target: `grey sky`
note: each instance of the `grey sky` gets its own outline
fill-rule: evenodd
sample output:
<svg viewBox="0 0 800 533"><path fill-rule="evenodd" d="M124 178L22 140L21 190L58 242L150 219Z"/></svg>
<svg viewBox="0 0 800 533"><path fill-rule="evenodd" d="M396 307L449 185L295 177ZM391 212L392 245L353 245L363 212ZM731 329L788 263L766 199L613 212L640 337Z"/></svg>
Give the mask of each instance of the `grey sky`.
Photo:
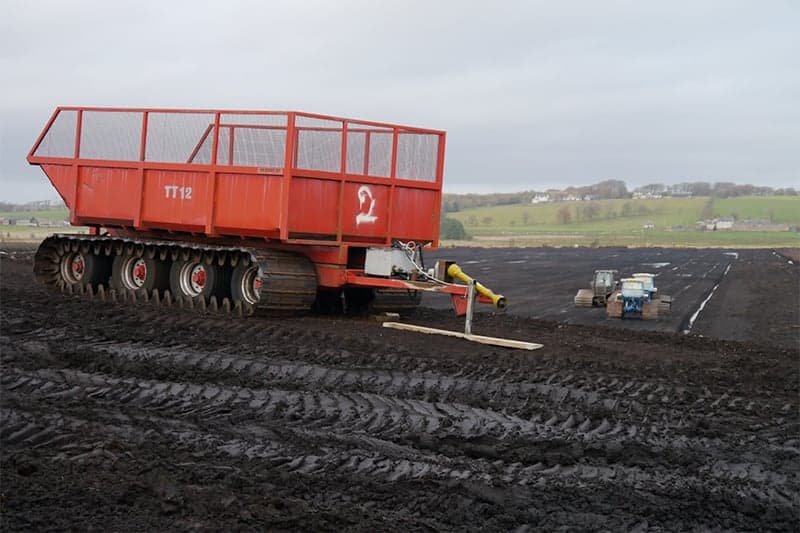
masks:
<svg viewBox="0 0 800 533"><path fill-rule="evenodd" d="M0 200L21 201L57 197L41 170L26 164L25 155L56 105L87 105L293 109L444 129L448 132L445 191L507 191L584 184L611 178L625 179L630 187L656 181L669 183L692 180L747 182L775 186L800 186L800 1L579 2L420 2L336 1L255 2L143 1L132 2L3 0L0 13Z"/></svg>

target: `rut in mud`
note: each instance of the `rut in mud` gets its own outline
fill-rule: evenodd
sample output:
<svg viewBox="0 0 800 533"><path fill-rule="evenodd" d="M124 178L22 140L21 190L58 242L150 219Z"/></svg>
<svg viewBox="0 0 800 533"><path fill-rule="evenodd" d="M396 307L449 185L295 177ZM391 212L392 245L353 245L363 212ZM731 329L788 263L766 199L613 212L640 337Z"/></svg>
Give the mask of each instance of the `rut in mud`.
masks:
<svg viewBox="0 0 800 533"><path fill-rule="evenodd" d="M649 528L792 529L800 520L800 432L796 350L772 345L554 323L507 315L482 314L475 320L482 333L544 342L545 350L525 353L383 329L375 319L318 317L235 319L143 307L129 308L52 295L32 282L29 253L2 258L2 307L0 424L2 521L6 529L85 527L104 529L192 528L384 529ZM422 309L415 322L454 329L462 325L447 312Z"/></svg>

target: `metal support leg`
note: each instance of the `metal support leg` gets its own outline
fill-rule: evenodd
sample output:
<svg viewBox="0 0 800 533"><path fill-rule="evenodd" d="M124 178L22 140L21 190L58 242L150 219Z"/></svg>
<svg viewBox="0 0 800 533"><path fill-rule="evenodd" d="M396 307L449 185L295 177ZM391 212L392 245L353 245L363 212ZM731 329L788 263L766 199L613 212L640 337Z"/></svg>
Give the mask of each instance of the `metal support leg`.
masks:
<svg viewBox="0 0 800 533"><path fill-rule="evenodd" d="M468 294L466 315L465 324L465 335L472 335L471 327L473 315L475 295L475 280L470 280L467 285L468 287Z"/></svg>

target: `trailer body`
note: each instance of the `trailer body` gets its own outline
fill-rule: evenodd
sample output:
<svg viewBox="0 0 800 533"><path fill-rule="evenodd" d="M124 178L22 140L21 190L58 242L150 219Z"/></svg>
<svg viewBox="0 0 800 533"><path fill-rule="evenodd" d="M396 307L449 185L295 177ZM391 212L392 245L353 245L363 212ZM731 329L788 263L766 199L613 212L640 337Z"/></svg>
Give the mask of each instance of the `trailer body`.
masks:
<svg viewBox="0 0 800 533"><path fill-rule="evenodd" d="M128 256L129 262L112 270L110 282L136 291L140 287L124 280L140 282L147 265L136 254L151 255L150 270L174 269L176 262L187 262L192 249L203 251L194 270L183 264L182 284L168 283L173 293L182 287L191 294L191 275L197 280L202 263L218 263L222 269L236 269L239 250L249 251L245 262L271 261L305 278L307 269L284 253L302 256L313 266L314 283L319 291L355 288L416 291L434 290L453 294L457 312L462 312L465 289L444 279L435 284L417 264L423 246L438 247L445 141L444 131L292 111L271 111L58 107L28 155L29 163L41 166L69 209L71 224L92 227L94 239L51 241L47 253L65 264L39 268L56 283L78 279L76 268L87 268L85 253L104 255L117 262L120 255ZM389 248L401 249L414 268L390 265L388 277L365 272L366 257ZM259 277L280 278L268 271L266 263L259 268ZM100 237L115 239L110 249ZM64 276L49 275L58 266ZM149 288L167 282L142 283Z"/></svg>

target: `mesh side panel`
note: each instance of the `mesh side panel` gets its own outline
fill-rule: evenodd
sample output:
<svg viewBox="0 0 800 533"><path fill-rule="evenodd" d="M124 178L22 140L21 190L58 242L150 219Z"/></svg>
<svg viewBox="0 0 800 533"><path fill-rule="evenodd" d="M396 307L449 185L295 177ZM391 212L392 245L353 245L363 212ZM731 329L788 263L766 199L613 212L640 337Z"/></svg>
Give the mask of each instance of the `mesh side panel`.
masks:
<svg viewBox="0 0 800 533"><path fill-rule="evenodd" d="M231 165L283 168L284 164L286 145L286 130L280 130L262 129L237 127L233 129L234 133L233 160Z"/></svg>
<svg viewBox="0 0 800 533"><path fill-rule="evenodd" d="M372 175L386 177L390 176L391 152L391 142L392 130L382 127L355 122L348 122L347 161L346 172L350 174ZM388 139L388 146L385 140Z"/></svg>
<svg viewBox="0 0 800 533"><path fill-rule="evenodd" d="M346 172L349 174L366 174L365 166L366 132L360 131L348 131L347 138L347 153Z"/></svg>
<svg viewBox="0 0 800 533"><path fill-rule="evenodd" d="M369 132L370 141L369 142L369 161L368 174L372 176L391 177L391 158L393 135L391 132L380 132Z"/></svg>
<svg viewBox="0 0 800 533"><path fill-rule="evenodd" d="M217 165L229 165L230 128L221 127L219 134L217 152ZM213 125L208 134L204 139L201 145L191 162L196 164L211 165L211 157L213 145Z"/></svg>
<svg viewBox="0 0 800 533"><path fill-rule="evenodd" d="M235 124L250 125L277 126L285 128L287 125L287 114L248 114L226 113L221 115L220 120L221 124L237 125Z"/></svg>
<svg viewBox="0 0 800 533"><path fill-rule="evenodd" d="M217 159L216 163L219 165L230 165L229 155L230 156L229 148L230 140L230 129L226 128L220 128L219 136L218 140ZM213 143L213 136L210 135L208 140L209 148Z"/></svg>
<svg viewBox="0 0 800 533"><path fill-rule="evenodd" d="M401 133L398 135L397 162L396 177L420 181L435 182L439 143L437 134Z"/></svg>
<svg viewBox="0 0 800 533"><path fill-rule="evenodd" d="M227 126L233 131L233 158L230 164L234 165L279 168L283 168L285 159L287 118L286 114L270 115L223 114L220 119L222 127Z"/></svg>
<svg viewBox="0 0 800 533"><path fill-rule="evenodd" d="M213 139L213 128L208 130L208 134L203 136L201 143L196 152L193 154L188 162L195 164L210 164Z"/></svg>
<svg viewBox="0 0 800 533"><path fill-rule="evenodd" d="M142 112L85 111L83 117L81 136L80 157L90 159L113 160L138 161L140 148L141 136Z"/></svg>
<svg viewBox="0 0 800 533"><path fill-rule="evenodd" d="M148 127L145 160L155 162L184 163L189 162L191 155L203 140L203 136L208 132L208 138L213 140L213 134L214 114L186 113L150 113L148 119ZM191 163L200 164L196 156ZM210 143L207 154L210 154Z"/></svg>
<svg viewBox="0 0 800 533"><path fill-rule="evenodd" d="M327 132L303 130L298 130L297 168L335 172L340 172L341 150L341 132Z"/></svg>
<svg viewBox="0 0 800 533"><path fill-rule="evenodd" d="M75 137L77 122L77 111L60 111L33 155L47 157L67 157L72 158L74 155Z"/></svg>
<svg viewBox="0 0 800 533"><path fill-rule="evenodd" d="M297 154L296 167L305 169L337 172L341 171L342 122L302 117L296 117L297 139Z"/></svg>
<svg viewBox="0 0 800 533"><path fill-rule="evenodd" d="M341 130L343 126L342 122L337 120L330 120L308 117L300 115L295 117L295 126L298 128L313 128L336 129Z"/></svg>

